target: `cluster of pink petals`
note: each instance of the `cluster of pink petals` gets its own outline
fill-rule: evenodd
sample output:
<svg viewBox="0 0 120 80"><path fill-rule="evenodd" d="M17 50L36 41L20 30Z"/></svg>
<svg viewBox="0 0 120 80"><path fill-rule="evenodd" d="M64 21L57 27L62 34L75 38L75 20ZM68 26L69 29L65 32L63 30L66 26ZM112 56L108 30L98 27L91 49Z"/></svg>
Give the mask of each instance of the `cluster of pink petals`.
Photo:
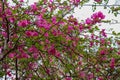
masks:
<svg viewBox="0 0 120 80"><path fill-rule="evenodd" d="M70 77L68 77L64 80L72 80L72 78Z"/></svg>
<svg viewBox="0 0 120 80"><path fill-rule="evenodd" d="M53 56L60 57L61 56L60 52L55 49L54 45L53 45L49 48L48 53L51 55L55 55Z"/></svg>
<svg viewBox="0 0 120 80"><path fill-rule="evenodd" d="M111 58L110 64L110 68L114 69L115 65L115 58Z"/></svg>
<svg viewBox="0 0 120 80"><path fill-rule="evenodd" d="M2 47L0 47L0 55L2 52Z"/></svg>
<svg viewBox="0 0 120 80"><path fill-rule="evenodd" d="M95 13L90 17L92 18L87 18L85 22L85 23L89 25L92 24L98 23L103 19L105 18L105 15L100 11Z"/></svg>
<svg viewBox="0 0 120 80"><path fill-rule="evenodd" d="M7 37L7 33L4 31L1 32L1 33L3 37Z"/></svg>
<svg viewBox="0 0 120 80"><path fill-rule="evenodd" d="M105 31L105 29L101 29L103 30L101 32L102 36L107 37L107 35Z"/></svg>
<svg viewBox="0 0 120 80"><path fill-rule="evenodd" d="M37 11L38 9L36 3L35 3L30 6L30 7L32 11Z"/></svg>
<svg viewBox="0 0 120 80"><path fill-rule="evenodd" d="M8 55L10 59L11 58L13 58L17 55L15 54L17 53L13 52Z"/></svg>
<svg viewBox="0 0 120 80"><path fill-rule="evenodd" d="M71 3L76 4L80 3L80 0L70 0Z"/></svg>
<svg viewBox="0 0 120 80"><path fill-rule="evenodd" d="M39 16L37 16L37 18L36 22L35 22L37 26L41 28L45 28L46 30L50 29L51 25L52 24L48 23L45 19L43 19L41 15Z"/></svg>
<svg viewBox="0 0 120 80"><path fill-rule="evenodd" d="M38 67L38 64L35 62L30 62L29 64L29 68L32 69L34 69Z"/></svg>
<svg viewBox="0 0 120 80"><path fill-rule="evenodd" d="M22 53L17 57L21 59L22 58L31 58L29 57L31 56L26 53Z"/></svg>
<svg viewBox="0 0 120 80"><path fill-rule="evenodd" d="M101 50L100 53L101 55L105 55L106 53L106 51L105 50Z"/></svg>
<svg viewBox="0 0 120 80"><path fill-rule="evenodd" d="M33 53L34 52L38 52L37 48L35 46L31 46L29 49L29 52Z"/></svg>
<svg viewBox="0 0 120 80"><path fill-rule="evenodd" d="M103 0L93 0L97 2L98 2L98 3L102 1Z"/></svg>
<svg viewBox="0 0 120 80"><path fill-rule="evenodd" d="M24 33L29 37L34 37L39 35L38 32L29 30Z"/></svg>
<svg viewBox="0 0 120 80"><path fill-rule="evenodd" d="M20 20L22 21L18 21L18 26L23 27L25 27L29 25L31 23L27 20Z"/></svg>

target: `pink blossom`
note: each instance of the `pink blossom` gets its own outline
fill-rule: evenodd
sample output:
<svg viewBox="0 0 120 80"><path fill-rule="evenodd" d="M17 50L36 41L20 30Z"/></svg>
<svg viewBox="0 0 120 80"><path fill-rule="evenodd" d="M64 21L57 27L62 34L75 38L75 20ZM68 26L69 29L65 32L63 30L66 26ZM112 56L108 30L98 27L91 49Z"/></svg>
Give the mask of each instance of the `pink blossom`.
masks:
<svg viewBox="0 0 120 80"><path fill-rule="evenodd" d="M20 0L20 2L24 2L24 0Z"/></svg>
<svg viewBox="0 0 120 80"><path fill-rule="evenodd" d="M57 30L53 30L52 33L54 36L57 36Z"/></svg>
<svg viewBox="0 0 120 80"><path fill-rule="evenodd" d="M33 37L38 36L38 32L34 31L31 31L29 30L24 33L29 37Z"/></svg>
<svg viewBox="0 0 120 80"><path fill-rule="evenodd" d="M3 35L1 36L7 37L7 33L4 31L3 30L1 34Z"/></svg>
<svg viewBox="0 0 120 80"><path fill-rule="evenodd" d="M54 45L52 45L48 51L49 54L55 55L56 53L56 48L55 50Z"/></svg>
<svg viewBox="0 0 120 80"><path fill-rule="evenodd" d="M14 17L10 17L9 20L12 24L15 20L15 18Z"/></svg>
<svg viewBox="0 0 120 80"><path fill-rule="evenodd" d="M84 28L81 24L79 27L79 31L82 32Z"/></svg>
<svg viewBox="0 0 120 80"><path fill-rule="evenodd" d="M100 41L101 44L105 44L105 39L103 38L101 38Z"/></svg>
<svg viewBox="0 0 120 80"><path fill-rule="evenodd" d="M53 24L55 24L57 19L56 20L56 16L53 16L51 20L52 20Z"/></svg>
<svg viewBox="0 0 120 80"><path fill-rule="evenodd" d="M50 42L47 38L45 41L46 43L50 43Z"/></svg>
<svg viewBox="0 0 120 80"><path fill-rule="evenodd" d="M62 56L61 55L59 51L56 51L56 52L55 56L58 57Z"/></svg>
<svg viewBox="0 0 120 80"><path fill-rule="evenodd" d="M118 55L120 55L120 51L118 51Z"/></svg>
<svg viewBox="0 0 120 80"><path fill-rule="evenodd" d="M100 11L98 12L98 16L100 19L104 19L105 17L105 15Z"/></svg>
<svg viewBox="0 0 120 80"><path fill-rule="evenodd" d="M115 65L115 58L111 58L110 64L110 68L114 69Z"/></svg>
<svg viewBox="0 0 120 80"><path fill-rule="evenodd" d="M52 0L48 0L52 3L54 1Z"/></svg>
<svg viewBox="0 0 120 80"><path fill-rule="evenodd" d="M21 53L19 57L20 58L30 58L30 56L26 53Z"/></svg>
<svg viewBox="0 0 120 80"><path fill-rule="evenodd" d="M105 15L100 11L95 13L90 17L93 19L94 23L100 22L101 20L105 18Z"/></svg>
<svg viewBox="0 0 120 80"><path fill-rule="evenodd" d="M12 15L12 13L10 9L6 9L5 12L7 15Z"/></svg>
<svg viewBox="0 0 120 80"><path fill-rule="evenodd" d="M10 78L12 76L11 71L7 71L7 74Z"/></svg>
<svg viewBox="0 0 120 80"><path fill-rule="evenodd" d="M64 79L66 80L72 80L72 78L71 77L67 77L67 78Z"/></svg>
<svg viewBox="0 0 120 80"><path fill-rule="evenodd" d="M88 74L87 79L88 80L92 80L90 79L94 78L94 75L95 74L92 73Z"/></svg>
<svg viewBox="0 0 120 80"><path fill-rule="evenodd" d="M48 74L50 74L50 69L47 69L46 72Z"/></svg>
<svg viewBox="0 0 120 80"><path fill-rule="evenodd" d="M100 2L102 1L100 0L93 0L99 3Z"/></svg>
<svg viewBox="0 0 120 80"><path fill-rule="evenodd" d="M31 8L31 10L35 11L39 10L38 9L36 5L36 3L35 3L30 6Z"/></svg>
<svg viewBox="0 0 120 80"><path fill-rule="evenodd" d="M45 33L44 36L47 37L50 35L47 33Z"/></svg>
<svg viewBox="0 0 120 80"><path fill-rule="evenodd" d="M38 59L39 55L39 53L33 53L32 55L34 59Z"/></svg>
<svg viewBox="0 0 120 80"><path fill-rule="evenodd" d="M29 64L29 68L32 69L34 69L38 67L38 64L35 62L30 62Z"/></svg>
<svg viewBox="0 0 120 80"><path fill-rule="evenodd" d="M94 44L94 42L90 41L90 46L91 48Z"/></svg>
<svg viewBox="0 0 120 80"><path fill-rule="evenodd" d="M81 71L79 74L81 78L84 78L86 75L84 71Z"/></svg>
<svg viewBox="0 0 120 80"><path fill-rule="evenodd" d="M86 24L88 24L88 25L93 23L91 19L89 18L86 19Z"/></svg>
<svg viewBox="0 0 120 80"><path fill-rule="evenodd" d="M68 26L68 31L74 30L74 28L72 26Z"/></svg>
<svg viewBox="0 0 120 80"><path fill-rule="evenodd" d="M10 53L9 56L8 54L9 58L14 58L16 54L17 53L12 52L14 53Z"/></svg>
<svg viewBox="0 0 120 80"><path fill-rule="evenodd" d="M102 36L107 37L107 35L105 31L105 29L101 29L103 30L101 32Z"/></svg>
<svg viewBox="0 0 120 80"><path fill-rule="evenodd" d="M35 46L32 46L27 50L32 53L34 52L37 52L38 51L36 47Z"/></svg>
<svg viewBox="0 0 120 80"><path fill-rule="evenodd" d="M0 55L2 52L2 48L0 46Z"/></svg>
<svg viewBox="0 0 120 80"><path fill-rule="evenodd" d="M101 55L105 55L106 53L106 51L105 50L101 50L100 53Z"/></svg>
<svg viewBox="0 0 120 80"><path fill-rule="evenodd" d="M46 20L42 18L42 15L38 15L40 16L37 16L37 18L36 22L35 22L38 27L48 29L46 30L50 29L51 25L51 24L46 21Z"/></svg>
<svg viewBox="0 0 120 80"><path fill-rule="evenodd" d="M101 77L99 77L98 80L105 80Z"/></svg>
<svg viewBox="0 0 120 80"><path fill-rule="evenodd" d="M94 39L94 34L91 34L91 39Z"/></svg>
<svg viewBox="0 0 120 80"><path fill-rule="evenodd" d="M29 24L29 21L27 20L22 20L18 22L18 26L25 27Z"/></svg>

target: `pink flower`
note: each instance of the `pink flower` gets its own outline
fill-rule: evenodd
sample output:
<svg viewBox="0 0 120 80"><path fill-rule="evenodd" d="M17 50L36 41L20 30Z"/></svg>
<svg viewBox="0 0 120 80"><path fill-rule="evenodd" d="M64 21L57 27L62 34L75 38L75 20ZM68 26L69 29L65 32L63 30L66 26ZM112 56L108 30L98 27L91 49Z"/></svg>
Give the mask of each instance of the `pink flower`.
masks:
<svg viewBox="0 0 120 80"><path fill-rule="evenodd" d="M22 20L18 22L18 26L25 27L30 23L28 20Z"/></svg>
<svg viewBox="0 0 120 80"><path fill-rule="evenodd" d="M95 74L92 73L88 74L87 79L88 80L92 80L90 79L94 78L94 75Z"/></svg>
<svg viewBox="0 0 120 80"><path fill-rule="evenodd" d="M45 33L44 36L47 37L50 35L47 33Z"/></svg>
<svg viewBox="0 0 120 80"><path fill-rule="evenodd" d="M94 42L90 41L90 46L91 48L94 44Z"/></svg>
<svg viewBox="0 0 120 80"><path fill-rule="evenodd" d="M92 18L94 23L100 22L101 20L105 18L105 15L100 11L95 13L90 17Z"/></svg>
<svg viewBox="0 0 120 80"><path fill-rule="evenodd" d="M34 31L31 31L29 30L24 33L29 37L33 37L38 36L38 32Z"/></svg>
<svg viewBox="0 0 120 80"><path fill-rule="evenodd" d="M35 3L29 7L31 7L31 10L35 11L39 10L38 9L36 5L36 3Z"/></svg>
<svg viewBox="0 0 120 80"><path fill-rule="evenodd" d="M9 20L12 24L15 20L15 18L14 17L10 17Z"/></svg>
<svg viewBox="0 0 120 80"><path fill-rule="evenodd" d="M39 53L33 53L32 56L34 59L38 59L39 55Z"/></svg>
<svg viewBox="0 0 120 80"><path fill-rule="evenodd" d="M105 80L101 77L99 77L98 80Z"/></svg>
<svg viewBox="0 0 120 80"><path fill-rule="evenodd" d="M98 16L100 19L104 19L105 17L105 15L100 11L98 12Z"/></svg>
<svg viewBox="0 0 120 80"><path fill-rule="evenodd" d="M0 55L2 52L2 47L0 47Z"/></svg>
<svg viewBox="0 0 120 80"><path fill-rule="evenodd" d="M101 50L100 53L101 55L105 55L106 53L106 51L105 50Z"/></svg>
<svg viewBox="0 0 120 80"><path fill-rule="evenodd" d="M64 79L66 80L72 80L72 78L71 77L67 77L67 78Z"/></svg>
<svg viewBox="0 0 120 80"><path fill-rule="evenodd" d="M115 65L115 58L111 58L110 64L110 68L114 69Z"/></svg>
<svg viewBox="0 0 120 80"><path fill-rule="evenodd" d="M79 27L79 31L82 32L84 28L81 24Z"/></svg>
<svg viewBox="0 0 120 80"><path fill-rule="evenodd" d="M29 64L29 68L32 69L34 69L38 67L38 64L35 62L30 62Z"/></svg>
<svg viewBox="0 0 120 80"><path fill-rule="evenodd" d="M52 19L51 19L54 24L56 23L56 17L54 16L53 15Z"/></svg>
<svg viewBox="0 0 120 80"><path fill-rule="evenodd" d="M12 52L14 53L10 53L9 56L8 54L9 58L14 58L16 54L17 53Z"/></svg>
<svg viewBox="0 0 120 80"><path fill-rule="evenodd" d="M30 58L30 56L26 53L24 52L19 55L16 56L21 59L22 58Z"/></svg>
<svg viewBox="0 0 120 80"><path fill-rule="evenodd" d="M6 9L5 12L7 15L12 15L12 13L10 9Z"/></svg>
<svg viewBox="0 0 120 80"><path fill-rule="evenodd" d="M3 30L1 34L3 35L1 36L7 37L7 33L4 31Z"/></svg>
<svg viewBox="0 0 120 80"><path fill-rule="evenodd" d="M100 2L102 1L100 0L93 0L99 3Z"/></svg>
<svg viewBox="0 0 120 80"><path fill-rule="evenodd" d="M62 56L61 55L59 51L56 51L56 52L55 56L58 57Z"/></svg>
<svg viewBox="0 0 120 80"><path fill-rule="evenodd" d="M120 55L120 51L119 50L118 55Z"/></svg>
<svg viewBox="0 0 120 80"><path fill-rule="evenodd" d="M38 32L34 31L33 30L32 36L38 36Z"/></svg>
<svg viewBox="0 0 120 80"><path fill-rule="evenodd" d="M86 19L86 24L88 24L88 25L93 23L91 19L89 18Z"/></svg>
<svg viewBox="0 0 120 80"><path fill-rule="evenodd" d="M105 44L105 39L103 38L101 38L100 41L101 44Z"/></svg>
<svg viewBox="0 0 120 80"><path fill-rule="evenodd" d="M74 30L74 28L72 26L68 26L68 31Z"/></svg>
<svg viewBox="0 0 120 80"><path fill-rule="evenodd" d="M52 0L48 0L52 3L54 1Z"/></svg>
<svg viewBox="0 0 120 80"><path fill-rule="evenodd" d="M27 50L32 53L34 52L37 52L38 51L36 47L35 46L32 46Z"/></svg>
<svg viewBox="0 0 120 80"><path fill-rule="evenodd" d="M49 54L55 55L56 54L56 50L53 45L52 45L48 51Z"/></svg>
<svg viewBox="0 0 120 80"><path fill-rule="evenodd" d="M101 32L102 36L107 37L107 35L105 31L105 29L101 29L103 30Z"/></svg>
<svg viewBox="0 0 120 80"><path fill-rule="evenodd" d="M20 0L20 2L24 2L24 0Z"/></svg>
<svg viewBox="0 0 120 80"><path fill-rule="evenodd" d="M7 71L7 74L10 78L12 76L11 71Z"/></svg>
<svg viewBox="0 0 120 80"><path fill-rule="evenodd" d="M84 78L86 75L84 71L81 71L79 74L81 78Z"/></svg>
<svg viewBox="0 0 120 80"><path fill-rule="evenodd" d="M94 39L95 35L94 37L94 34L91 34L91 39Z"/></svg>

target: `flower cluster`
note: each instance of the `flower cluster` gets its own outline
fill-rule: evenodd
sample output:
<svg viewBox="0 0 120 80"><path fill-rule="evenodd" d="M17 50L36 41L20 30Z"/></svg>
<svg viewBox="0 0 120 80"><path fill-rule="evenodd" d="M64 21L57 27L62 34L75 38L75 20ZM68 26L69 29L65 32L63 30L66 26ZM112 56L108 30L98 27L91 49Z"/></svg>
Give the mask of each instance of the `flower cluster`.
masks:
<svg viewBox="0 0 120 80"><path fill-rule="evenodd" d="M90 25L98 23L103 19L105 18L105 15L100 11L95 13L90 17L92 18L87 18L86 20L86 24Z"/></svg>

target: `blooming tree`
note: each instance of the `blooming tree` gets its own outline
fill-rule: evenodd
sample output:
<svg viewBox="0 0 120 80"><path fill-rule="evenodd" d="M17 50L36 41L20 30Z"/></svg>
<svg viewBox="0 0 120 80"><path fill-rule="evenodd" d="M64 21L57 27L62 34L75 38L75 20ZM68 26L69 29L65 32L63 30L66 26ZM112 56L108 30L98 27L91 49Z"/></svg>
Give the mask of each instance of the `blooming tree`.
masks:
<svg viewBox="0 0 120 80"><path fill-rule="evenodd" d="M99 24L108 22L108 20L105 20L105 16L101 11L95 12L88 18L80 22L72 15L74 8L78 7L82 7L86 3L90 1L88 0L42 0L29 6L27 1L22 0L16 1L18 0L11 0L14 4L12 7L7 0L1 0L0 3L0 77L6 78L5 80L9 79L14 80L114 80L119 79L120 71L119 65L120 59L120 50L116 46L116 41L119 43L118 37L112 38L113 37L108 37L105 29L99 30ZM104 3L108 4L106 3L110 0L94 0L94 5L98 4L99 5ZM112 7L109 10L113 13L117 14L118 9L115 11L116 8ZM118 36L120 35L116 33L114 31L113 35Z"/></svg>

